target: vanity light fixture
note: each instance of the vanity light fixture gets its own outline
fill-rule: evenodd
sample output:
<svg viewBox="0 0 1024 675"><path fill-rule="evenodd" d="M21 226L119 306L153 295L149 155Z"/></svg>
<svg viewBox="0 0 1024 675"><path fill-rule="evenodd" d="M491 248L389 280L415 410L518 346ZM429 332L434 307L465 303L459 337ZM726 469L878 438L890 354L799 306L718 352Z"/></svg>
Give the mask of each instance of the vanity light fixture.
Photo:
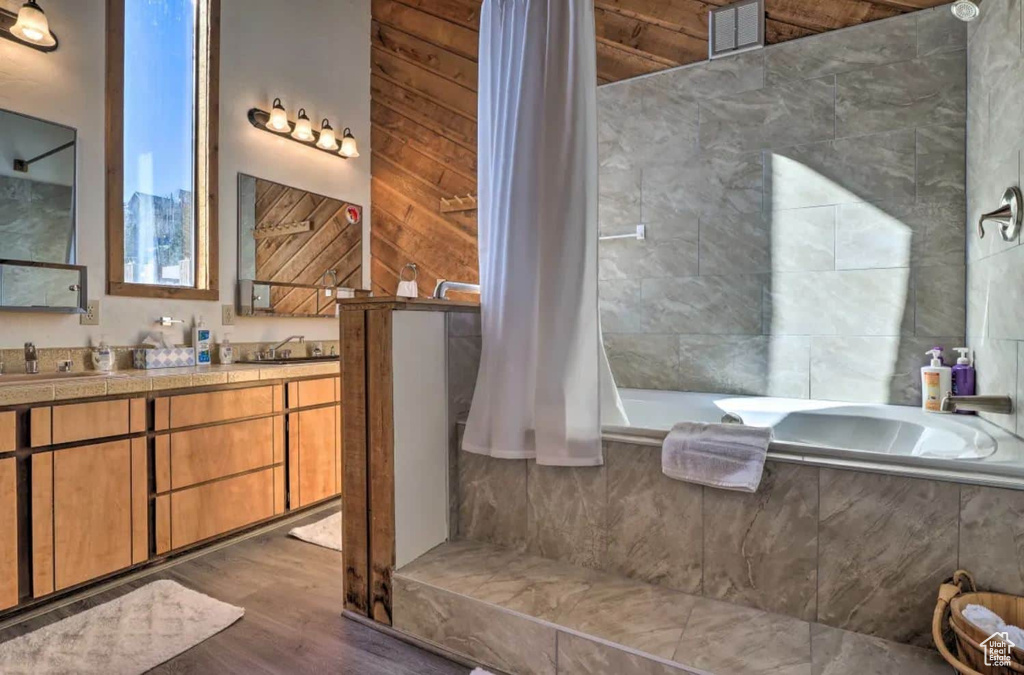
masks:
<svg viewBox="0 0 1024 675"><path fill-rule="evenodd" d="M346 127L344 130L341 146L339 153L343 158L354 158L359 157L359 154L356 140L352 134L350 128Z"/></svg>
<svg viewBox="0 0 1024 675"><path fill-rule="evenodd" d="M296 142L319 151L346 159L359 157L357 142L349 127L345 127L340 147L336 135L327 118L323 118L319 132L312 128L311 122L304 108L299 110L297 119L294 124L290 122L280 98L275 98L270 112L255 107L248 111L248 119L253 126L264 131L287 137Z"/></svg>
<svg viewBox="0 0 1024 675"><path fill-rule="evenodd" d="M302 142L307 142L316 140L313 135L311 122L304 108L300 108L294 130L291 137Z"/></svg>
<svg viewBox="0 0 1024 675"><path fill-rule="evenodd" d="M50 52L56 50L58 45L57 39L50 29L46 15L35 0L27 0L20 9L17 15L9 11L0 9L0 37L16 42L43 52Z"/></svg>
<svg viewBox="0 0 1024 675"><path fill-rule="evenodd" d="M316 144L318 148L329 151L336 151L339 147L336 141L334 130L329 123L329 119L325 118L322 121L319 139Z"/></svg>

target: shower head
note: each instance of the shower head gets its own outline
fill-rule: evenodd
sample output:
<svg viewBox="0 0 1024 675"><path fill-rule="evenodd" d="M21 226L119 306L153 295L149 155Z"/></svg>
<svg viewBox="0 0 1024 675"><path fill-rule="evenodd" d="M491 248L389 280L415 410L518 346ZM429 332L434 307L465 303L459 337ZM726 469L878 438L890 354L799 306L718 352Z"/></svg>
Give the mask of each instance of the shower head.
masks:
<svg viewBox="0 0 1024 675"><path fill-rule="evenodd" d="M980 10L977 2L970 0L957 0L951 4L951 10L954 16L964 22L969 22L975 19L979 16Z"/></svg>

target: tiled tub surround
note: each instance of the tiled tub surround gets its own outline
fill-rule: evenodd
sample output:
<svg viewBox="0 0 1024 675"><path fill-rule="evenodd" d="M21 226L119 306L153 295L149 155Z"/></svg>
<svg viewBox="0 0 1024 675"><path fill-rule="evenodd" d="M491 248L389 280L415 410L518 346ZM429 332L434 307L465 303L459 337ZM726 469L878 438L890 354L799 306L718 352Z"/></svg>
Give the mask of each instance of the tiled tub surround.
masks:
<svg viewBox="0 0 1024 675"><path fill-rule="evenodd" d="M972 571L983 588L1024 594L1024 491L776 461L769 461L758 493L750 494L711 489L665 478L660 470L660 441L639 444L605 441L605 466L594 468L543 467L527 461L498 460L462 452L458 458L459 536L619 575L688 593L902 642L929 645L930 621L939 583L960 566Z"/></svg>
<svg viewBox="0 0 1024 675"><path fill-rule="evenodd" d="M642 222L647 225L648 241L618 240L600 243L601 315L609 357L619 386L919 405L919 369L932 345L960 346L965 331L965 130L967 110L966 26L941 7L599 88L600 160L600 225L602 234L619 234Z"/></svg>
<svg viewBox="0 0 1024 675"><path fill-rule="evenodd" d="M1019 238L1006 243L995 227L989 226L985 239L979 239L975 225L981 214L997 207L1003 191L1011 185L1024 185L1024 55L1022 51L1022 4L1020 0L986 0L980 18L969 26L968 49L968 89L967 201L968 205L967 252L967 329L968 343L976 352L979 393L1010 393L1018 401L1024 400L1024 313L1020 288L1024 282L1024 249ZM1016 419L1003 416L985 416L1019 435L1024 435L1024 417L1018 405Z"/></svg>
<svg viewBox="0 0 1024 675"><path fill-rule="evenodd" d="M591 570L479 542L459 541L438 547L395 573L395 628L510 673L580 675L600 674L664 675L688 673L805 675L887 675L897 672L907 675L939 675L949 671L936 652L717 600L698 597L605 572Z"/></svg>

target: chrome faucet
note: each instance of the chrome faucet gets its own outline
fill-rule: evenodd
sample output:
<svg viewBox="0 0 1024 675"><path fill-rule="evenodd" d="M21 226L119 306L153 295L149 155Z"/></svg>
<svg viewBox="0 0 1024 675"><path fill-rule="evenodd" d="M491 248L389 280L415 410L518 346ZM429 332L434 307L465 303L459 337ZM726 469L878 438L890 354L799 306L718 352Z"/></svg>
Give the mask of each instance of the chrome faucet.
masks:
<svg viewBox="0 0 1024 675"><path fill-rule="evenodd" d="M265 352L261 353L261 358L266 359L273 359L277 358L277 352L285 345L294 340L298 341L300 344L304 343L305 339L304 335L292 335L271 347ZM285 358L291 355L289 350Z"/></svg>
<svg viewBox="0 0 1024 675"><path fill-rule="evenodd" d="M38 360L36 347L30 341L24 344L24 350L25 370L26 374L38 374Z"/></svg>
<svg viewBox="0 0 1024 675"><path fill-rule="evenodd" d="M465 282L451 281L443 279L439 279L435 287L432 297L434 299L447 299L447 291L480 293L481 290L479 284L474 284Z"/></svg>
<svg viewBox="0 0 1024 675"><path fill-rule="evenodd" d="M940 408L941 412L972 411L1005 414L1011 414L1013 410L1013 402L1010 396L999 395L954 396L950 391L941 399Z"/></svg>

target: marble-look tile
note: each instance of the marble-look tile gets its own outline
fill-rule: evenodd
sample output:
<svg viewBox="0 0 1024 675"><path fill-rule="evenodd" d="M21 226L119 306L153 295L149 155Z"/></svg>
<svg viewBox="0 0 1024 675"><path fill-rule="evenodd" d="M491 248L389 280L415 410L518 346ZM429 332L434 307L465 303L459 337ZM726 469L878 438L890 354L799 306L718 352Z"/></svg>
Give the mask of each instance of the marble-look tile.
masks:
<svg viewBox="0 0 1024 675"><path fill-rule="evenodd" d="M765 153L765 208L776 210L861 202L912 203L915 199L916 144L914 129L908 129L882 134L810 144Z"/></svg>
<svg viewBox="0 0 1024 675"><path fill-rule="evenodd" d="M644 656L570 633L558 632L558 675L567 675L625 674L633 675L681 675L692 672Z"/></svg>
<svg viewBox="0 0 1024 675"><path fill-rule="evenodd" d="M1024 438L1024 405L1020 405L1024 400L1024 376L1020 376L1024 371L1024 342L1017 342L1018 352L1017 380L1014 398L1014 403L1016 422L1016 435Z"/></svg>
<svg viewBox="0 0 1024 675"><path fill-rule="evenodd" d="M920 368L928 363L926 351L937 345L949 348L957 346L965 339L961 336L909 337L814 337L811 343L811 375L810 398L818 400L875 403L886 403L918 406L921 402Z"/></svg>
<svg viewBox="0 0 1024 675"><path fill-rule="evenodd" d="M945 675L950 672L950 668L935 649L915 647L819 624L811 624L811 644L813 660L813 675L889 675L896 673L903 675Z"/></svg>
<svg viewBox="0 0 1024 675"><path fill-rule="evenodd" d="M643 333L642 280L599 280L599 305L602 328L606 331L617 333Z"/></svg>
<svg viewBox="0 0 1024 675"><path fill-rule="evenodd" d="M513 548L523 548L526 542L527 524L527 460L498 459L460 450L458 454L458 481L459 499L458 526L460 536L471 539Z"/></svg>
<svg viewBox="0 0 1024 675"><path fill-rule="evenodd" d="M599 172L598 216L599 226L602 234L613 233L622 229L627 229L641 222L641 171L637 169L604 168Z"/></svg>
<svg viewBox="0 0 1024 675"><path fill-rule="evenodd" d="M699 270L701 275L732 275L769 273L772 269L773 234L771 218L755 214L721 214L714 216L700 217L699 256Z"/></svg>
<svg viewBox="0 0 1024 675"><path fill-rule="evenodd" d="M964 124L966 117L966 51L945 53L838 75L836 79L836 136L840 138L885 132L896 129L919 126Z"/></svg>
<svg viewBox="0 0 1024 675"><path fill-rule="evenodd" d="M590 590L597 579L594 572L563 563L533 556L519 555L505 565L472 592L473 597L488 602L541 619L553 621L561 614L571 610Z"/></svg>
<svg viewBox="0 0 1024 675"><path fill-rule="evenodd" d="M746 153L742 154L715 152L682 163L653 167L644 170L642 178L642 222L658 222L671 224L705 215L711 216L722 213L756 213L761 211L763 191L762 158L760 153Z"/></svg>
<svg viewBox="0 0 1024 675"><path fill-rule="evenodd" d="M742 673L752 675L811 675L811 645L809 624L801 620L701 597L695 604L672 659L686 666L718 673Z"/></svg>
<svg viewBox="0 0 1024 675"><path fill-rule="evenodd" d="M636 139L640 131L636 125L642 107L642 91L640 81L626 80L597 87L598 148L600 167L612 169L628 169L636 166L637 147Z"/></svg>
<svg viewBox="0 0 1024 675"><path fill-rule="evenodd" d="M956 568L959 506L959 486L951 483L822 468L820 472L819 574L818 585L818 621L833 626L903 642L925 645L930 642L930 626L936 587Z"/></svg>
<svg viewBox="0 0 1024 675"><path fill-rule="evenodd" d="M915 333L920 336L941 335L951 335L962 331L966 320L966 281L965 268L961 266L923 267L914 269Z"/></svg>
<svg viewBox="0 0 1024 675"><path fill-rule="evenodd" d="M480 312L457 312L453 311L447 313L448 327L448 337L478 337L482 335L481 315Z"/></svg>
<svg viewBox="0 0 1024 675"><path fill-rule="evenodd" d="M699 109L692 90L680 89L671 77L640 79L639 88L642 93L642 103L638 113L631 122L634 136L634 161L641 166L648 167L684 159L695 155L698 149L698 129Z"/></svg>
<svg viewBox="0 0 1024 675"><path fill-rule="evenodd" d="M964 50L967 45L967 25L955 17L947 6L940 6L912 13L917 18L917 56L924 56L949 51Z"/></svg>
<svg viewBox="0 0 1024 675"><path fill-rule="evenodd" d="M644 332L655 333L747 334L756 335L762 333L762 298L764 277L756 275L690 277L667 279L646 279L642 281L642 312Z"/></svg>
<svg viewBox="0 0 1024 675"><path fill-rule="evenodd" d="M758 89L764 85L764 56L762 52L753 51L732 55L711 61L702 62L659 72L643 79L648 90L671 90L674 96L685 96L693 100L722 96Z"/></svg>
<svg viewBox="0 0 1024 675"><path fill-rule="evenodd" d="M771 211L766 217L770 220L770 257L772 270L780 272L835 270L836 207L831 206Z"/></svg>
<svg viewBox="0 0 1024 675"><path fill-rule="evenodd" d="M917 198L919 203L945 203L960 204L966 201L966 130L963 124L955 126L938 126L917 129Z"/></svg>
<svg viewBox="0 0 1024 675"><path fill-rule="evenodd" d="M803 38L771 46L765 50L766 77L770 84L784 80L806 79L832 75L905 60L915 57L917 51L916 42L917 34L915 16L903 16L870 24Z"/></svg>
<svg viewBox="0 0 1024 675"><path fill-rule="evenodd" d="M638 241L634 239L611 240L599 243L598 271L600 279L653 278L678 277L698 275L698 253L697 230L693 227L692 236L687 236L646 241Z"/></svg>
<svg viewBox="0 0 1024 675"><path fill-rule="evenodd" d="M637 335L604 333L604 341L608 358L616 383L619 387L649 389L672 390L678 387L679 351L678 337L674 335Z"/></svg>
<svg viewBox="0 0 1024 675"><path fill-rule="evenodd" d="M959 567L970 570L980 588L1002 593L1024 595L1024 491L965 485L961 487L960 516Z"/></svg>
<svg viewBox="0 0 1024 675"><path fill-rule="evenodd" d="M661 448L610 442L605 445L608 491L608 549L604 567L607 571L690 593L700 594L702 569L702 486L672 480L661 473Z"/></svg>
<svg viewBox="0 0 1024 675"><path fill-rule="evenodd" d="M988 270L985 286L987 297L988 336L992 338L1005 339L1024 339L1024 312L1020 312L1020 298L1019 285L1024 279L1024 249L1018 246L986 259L983 264ZM992 232L993 238L998 238L998 233Z"/></svg>
<svg viewBox="0 0 1024 675"><path fill-rule="evenodd" d="M1003 395L1015 395L1018 387L1019 375L1017 371L1018 357L1018 344L1015 340L989 339L973 340L967 345L973 349L976 372L976 388L978 394ZM1016 416L990 413L978 413L982 418L1012 433L1016 430Z"/></svg>
<svg viewBox="0 0 1024 675"><path fill-rule="evenodd" d="M819 79L786 82L752 91L702 100L700 104L700 120L699 141L702 152L725 151L743 152L788 146L833 138L835 129L835 78L831 76Z"/></svg>
<svg viewBox="0 0 1024 675"><path fill-rule="evenodd" d="M554 675L556 671L556 628L517 615L498 607L397 576L394 580L394 628L413 635L502 671L526 675Z"/></svg>
<svg viewBox="0 0 1024 675"><path fill-rule="evenodd" d="M472 541L461 540L442 544L399 569L397 574L419 582L465 594L471 593L496 574L521 557L518 552Z"/></svg>
<svg viewBox="0 0 1024 675"><path fill-rule="evenodd" d="M528 464L527 485L527 551L533 554L568 562L584 567L600 569L607 547L606 490L606 467L568 467L542 466L531 460Z"/></svg>
<svg viewBox="0 0 1024 675"><path fill-rule="evenodd" d="M710 392L750 395L807 398L809 390L810 339L803 336L729 336L680 335L679 340L679 352L678 389L685 391Z"/></svg>
<svg viewBox="0 0 1024 675"><path fill-rule="evenodd" d="M765 330L774 335L896 335L913 333L913 315L912 278L909 269L871 269L828 272L778 273L773 275L766 301Z"/></svg>
<svg viewBox="0 0 1024 675"><path fill-rule="evenodd" d="M697 597L640 582L605 576L570 610L559 615L557 622L567 627L663 658L671 658Z"/></svg>
<svg viewBox="0 0 1024 675"><path fill-rule="evenodd" d="M482 345L481 337L469 336L448 338L448 390L449 414L457 418L468 413L475 389L480 360Z"/></svg>
<svg viewBox="0 0 1024 675"><path fill-rule="evenodd" d="M961 266L964 261L965 240L964 235L965 205L962 201L955 204L846 204L836 207L838 213L836 235L836 269L864 269L917 266Z"/></svg>
<svg viewBox="0 0 1024 675"><path fill-rule="evenodd" d="M814 621L816 606L818 501L818 468L768 461L757 493L752 494L712 489L705 490L704 571L704 596Z"/></svg>

